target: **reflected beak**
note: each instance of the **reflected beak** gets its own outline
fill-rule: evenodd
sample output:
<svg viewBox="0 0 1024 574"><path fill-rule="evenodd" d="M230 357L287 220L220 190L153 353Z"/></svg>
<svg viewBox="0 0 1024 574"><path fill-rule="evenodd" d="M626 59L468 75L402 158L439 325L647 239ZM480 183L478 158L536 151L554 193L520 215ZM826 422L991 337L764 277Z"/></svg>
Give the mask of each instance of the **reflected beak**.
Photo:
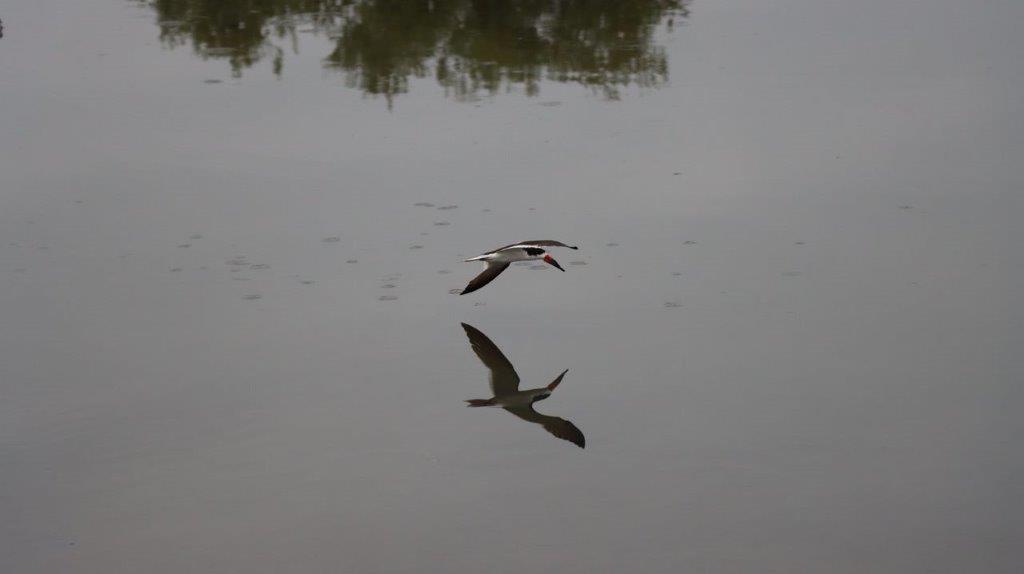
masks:
<svg viewBox="0 0 1024 574"><path fill-rule="evenodd" d="M560 383L568 371L568 369L566 369L551 383L547 387L548 390L553 391Z"/></svg>
<svg viewBox="0 0 1024 574"><path fill-rule="evenodd" d="M566 271L558 264L556 260L549 255L545 255L543 259L546 262L564 272Z"/></svg>

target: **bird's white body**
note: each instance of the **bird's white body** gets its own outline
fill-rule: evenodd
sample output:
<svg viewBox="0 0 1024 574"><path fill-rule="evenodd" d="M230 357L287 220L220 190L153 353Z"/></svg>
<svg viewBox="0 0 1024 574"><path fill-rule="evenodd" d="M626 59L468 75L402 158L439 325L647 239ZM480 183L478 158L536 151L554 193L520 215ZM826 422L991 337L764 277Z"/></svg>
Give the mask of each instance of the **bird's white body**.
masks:
<svg viewBox="0 0 1024 574"><path fill-rule="evenodd" d="M497 395L490 399L492 403L483 406L489 406L506 408L513 407L523 407L531 405L535 402L545 399L551 396L551 391L546 388L537 388L501 395Z"/></svg>
<svg viewBox="0 0 1024 574"><path fill-rule="evenodd" d="M537 254L538 249L532 249L533 254L529 253L526 248L533 246L515 245L493 252L487 253L464 260L468 262L475 261L510 263L522 261L540 260L544 258L546 252L542 250Z"/></svg>

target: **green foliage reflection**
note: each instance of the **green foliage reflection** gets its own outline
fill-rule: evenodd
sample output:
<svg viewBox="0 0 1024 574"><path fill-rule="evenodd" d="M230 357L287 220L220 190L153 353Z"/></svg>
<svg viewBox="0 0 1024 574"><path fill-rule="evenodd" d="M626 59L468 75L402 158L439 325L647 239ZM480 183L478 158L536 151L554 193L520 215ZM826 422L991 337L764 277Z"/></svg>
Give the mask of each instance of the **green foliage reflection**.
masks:
<svg viewBox="0 0 1024 574"><path fill-rule="evenodd" d="M659 24L671 28L675 18L686 18L688 0L195 0L151 0L146 3L156 10L162 43L171 48L189 44L200 57L227 59L235 76L262 59L271 61L274 72L281 75L286 51L297 51L299 32L309 32L330 38L334 46L324 60L325 66L343 73L349 86L389 98L407 91L410 78L433 75L446 92L460 100L520 87L529 95L537 95L541 80L579 83L615 99L623 85L655 87L667 81L668 67L665 51L653 41Z"/></svg>

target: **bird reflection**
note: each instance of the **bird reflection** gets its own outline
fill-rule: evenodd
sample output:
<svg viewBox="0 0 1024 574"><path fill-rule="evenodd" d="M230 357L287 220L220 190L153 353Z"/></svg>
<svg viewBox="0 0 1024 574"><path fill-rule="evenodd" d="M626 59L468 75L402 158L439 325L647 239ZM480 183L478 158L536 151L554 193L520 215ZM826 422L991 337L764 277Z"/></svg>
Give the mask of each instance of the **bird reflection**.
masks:
<svg viewBox="0 0 1024 574"><path fill-rule="evenodd" d="M470 399L466 401L470 407L483 407L487 406L500 407L522 419L539 425L556 437L573 443L581 448L585 447L585 438L582 432L570 421L557 417L542 414L533 409L533 403L548 398L561 382L568 370L563 371L546 387L524 390L519 390L520 379L513 366L496 345L483 333L471 325L462 323L473 350L490 371L490 380L493 397L488 399Z"/></svg>

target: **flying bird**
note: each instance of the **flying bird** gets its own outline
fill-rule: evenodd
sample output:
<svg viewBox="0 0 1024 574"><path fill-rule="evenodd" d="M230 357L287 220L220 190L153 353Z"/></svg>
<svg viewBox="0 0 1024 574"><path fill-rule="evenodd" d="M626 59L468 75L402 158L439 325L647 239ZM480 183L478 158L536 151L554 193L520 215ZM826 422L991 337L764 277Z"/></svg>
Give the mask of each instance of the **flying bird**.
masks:
<svg viewBox="0 0 1024 574"><path fill-rule="evenodd" d="M525 390L519 390L520 379L511 363L491 340L479 330L470 325L462 323L473 350L490 371L490 383L494 396L489 399L471 399L466 401L470 407L499 407L526 421L538 424L554 436L572 443L581 448L585 448L585 438L582 432L570 421L557 417L541 414L532 408L535 402L548 398L561 382L567 372L563 371L547 387Z"/></svg>
<svg viewBox="0 0 1024 574"><path fill-rule="evenodd" d="M565 271L544 247L564 247L575 250L578 246L570 246L558 241L550 240L534 240L520 242L502 247L465 260L466 261L484 261L487 265L486 269L471 281L459 295L464 295L480 289L492 281L514 262L536 260L542 260L564 272Z"/></svg>

